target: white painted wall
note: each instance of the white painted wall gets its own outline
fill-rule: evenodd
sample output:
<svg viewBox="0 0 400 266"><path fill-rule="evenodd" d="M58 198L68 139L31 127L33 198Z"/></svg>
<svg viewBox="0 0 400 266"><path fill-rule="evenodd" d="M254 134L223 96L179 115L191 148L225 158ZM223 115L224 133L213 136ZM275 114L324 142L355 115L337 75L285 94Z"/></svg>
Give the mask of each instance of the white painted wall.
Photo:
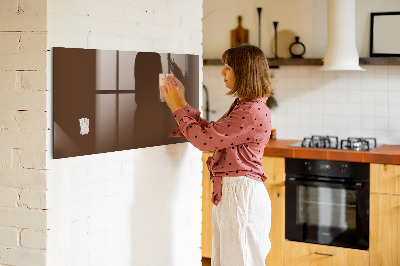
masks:
<svg viewBox="0 0 400 266"><path fill-rule="evenodd" d="M321 72L318 66L282 66L278 69L272 69L274 91L279 107L272 111L272 124L277 130L277 137L283 139L300 139L314 135L336 135L340 138L355 137L376 137L380 144L400 144L400 66L389 66L367 65L364 72L339 71L335 72ZM267 57L273 55L270 45L273 40L273 30L272 21L279 21L278 30L290 29L301 37L307 49L306 57L323 58L326 46L327 10L327 1L313 0L294 1L290 0L276 1L215 1L205 0L203 25L204 39L204 58L218 58L230 45L229 31L236 27L236 16L243 15L243 27L250 29L250 43L258 46L258 16L256 8L259 6L263 7L262 16L262 48ZM369 12L400 11L400 2L396 0L371 0L365 1L357 0L356 5L357 45L360 57L369 57ZM203 80L209 91L210 97L210 109L217 112L210 114L210 120L216 120L226 112L234 98L223 95L227 92L220 74L222 66L205 66L203 70L204 75Z"/></svg>
<svg viewBox="0 0 400 266"><path fill-rule="evenodd" d="M46 77L46 0L30 1L17 1L5 0L0 2L0 265L45 265L46 257L46 225L47 221L46 200Z"/></svg>
<svg viewBox="0 0 400 266"><path fill-rule="evenodd" d="M273 21L279 21L277 31L291 31L296 35L300 37L300 41L304 43L306 47L306 53L303 57L310 58L320 58L324 56L327 39L327 0L282 0L278 1L272 0L252 0L248 1L234 0L222 0L218 1L210 0L204 0L203 36L204 52L204 58L220 58L222 53L230 46L230 31L237 27L237 16L242 15L242 26L249 30L249 43L258 46L258 7L262 7L261 18L261 48L268 57L274 56L273 50L274 36L274 30ZM370 12L377 12L400 11L400 2L397 0L356 0L356 39L357 47L360 57L369 57Z"/></svg>
<svg viewBox="0 0 400 266"><path fill-rule="evenodd" d="M52 144L50 131L47 136L49 150L47 154L48 176L48 240L47 265L67 266L74 265L201 265L201 217L202 169L201 152L188 143L154 147L54 160L51 156ZM86 0L48 0L48 49L57 46L81 48L182 53L202 55L202 0L106 0L102 1ZM47 127L52 128L51 107L51 92L47 98L49 115ZM51 53L48 54L48 87L51 88Z"/></svg>

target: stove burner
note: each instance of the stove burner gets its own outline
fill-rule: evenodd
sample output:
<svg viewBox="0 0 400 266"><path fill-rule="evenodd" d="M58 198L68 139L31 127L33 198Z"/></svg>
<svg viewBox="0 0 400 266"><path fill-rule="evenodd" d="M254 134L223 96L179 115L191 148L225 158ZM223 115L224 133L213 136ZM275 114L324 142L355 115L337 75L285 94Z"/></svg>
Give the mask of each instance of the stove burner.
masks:
<svg viewBox="0 0 400 266"><path fill-rule="evenodd" d="M346 139L342 139L340 142L340 147L339 144L338 137L334 136L322 136L314 135L310 138L304 138L302 142L297 143L289 145L295 147L314 148L337 149L347 150L362 151L370 151L378 147L376 140L376 138L372 138L350 137Z"/></svg>
<svg viewBox="0 0 400 266"><path fill-rule="evenodd" d="M316 148L327 148L338 149L338 137L334 136L320 136L314 135L310 138L304 138L302 142L301 147Z"/></svg>
<svg viewBox="0 0 400 266"><path fill-rule="evenodd" d="M349 150L364 151L368 151L372 149L375 149L377 146L376 138L347 138L349 139L345 139L341 140L341 149Z"/></svg>

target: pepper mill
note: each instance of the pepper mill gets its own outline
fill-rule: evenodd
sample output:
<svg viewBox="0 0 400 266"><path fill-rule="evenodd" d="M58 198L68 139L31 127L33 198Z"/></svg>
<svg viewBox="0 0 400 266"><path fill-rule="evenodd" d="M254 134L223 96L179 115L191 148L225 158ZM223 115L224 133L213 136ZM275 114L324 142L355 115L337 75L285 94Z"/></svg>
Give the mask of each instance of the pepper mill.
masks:
<svg viewBox="0 0 400 266"><path fill-rule="evenodd" d="M278 21L275 21L273 22L275 34L275 59L279 58L278 57L277 46L277 31Z"/></svg>
<svg viewBox="0 0 400 266"><path fill-rule="evenodd" d="M258 36L259 34L258 39L259 43L258 43L260 50L261 48L261 14L262 8L260 7L256 9L258 10L259 23L259 31Z"/></svg>

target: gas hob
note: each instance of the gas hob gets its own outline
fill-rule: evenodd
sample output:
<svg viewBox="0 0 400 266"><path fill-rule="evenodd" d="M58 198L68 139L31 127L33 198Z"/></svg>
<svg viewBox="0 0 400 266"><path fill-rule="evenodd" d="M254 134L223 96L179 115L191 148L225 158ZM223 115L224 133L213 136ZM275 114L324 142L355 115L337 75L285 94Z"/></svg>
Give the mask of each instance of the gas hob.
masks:
<svg viewBox="0 0 400 266"><path fill-rule="evenodd" d="M314 136L304 138L303 141L289 145L289 146L294 147L311 148L334 149L344 150L365 151L370 151L379 147L382 146L377 144L376 138L352 137L345 139L341 139L340 142L338 136L326 136L312 135Z"/></svg>

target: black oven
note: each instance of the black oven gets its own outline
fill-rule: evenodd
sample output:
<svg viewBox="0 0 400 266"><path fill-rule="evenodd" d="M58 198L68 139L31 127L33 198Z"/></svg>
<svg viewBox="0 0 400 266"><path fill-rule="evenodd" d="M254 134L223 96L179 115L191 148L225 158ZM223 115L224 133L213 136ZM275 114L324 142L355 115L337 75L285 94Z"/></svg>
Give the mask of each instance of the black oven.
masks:
<svg viewBox="0 0 400 266"><path fill-rule="evenodd" d="M286 176L285 217L285 238L289 240L335 246L367 250L369 246L369 163L363 163L299 159L293 159L287 158L285 162Z"/></svg>

